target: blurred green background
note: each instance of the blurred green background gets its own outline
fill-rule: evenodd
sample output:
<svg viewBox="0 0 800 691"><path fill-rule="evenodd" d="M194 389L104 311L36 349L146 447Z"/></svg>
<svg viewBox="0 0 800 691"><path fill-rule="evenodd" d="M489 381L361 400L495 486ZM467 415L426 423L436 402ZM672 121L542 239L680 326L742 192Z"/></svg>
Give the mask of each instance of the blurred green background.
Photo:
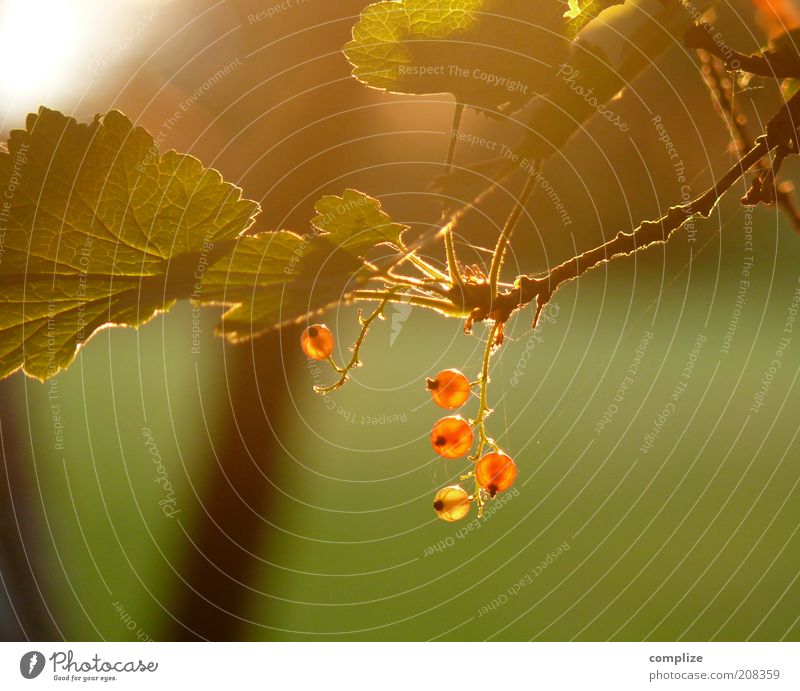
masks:
<svg viewBox="0 0 800 691"><path fill-rule="evenodd" d="M798 439L800 328L784 333L800 278L800 238L774 209L744 210L735 202L745 189L740 183L695 234L606 265L558 291L547 317L534 335L527 309L510 324L507 343L492 362L490 430L519 464L519 482L487 520L444 524L430 510L433 493L465 470L466 462L435 459L427 435L440 413L424 390L424 378L447 366L478 374L484 328L465 336L459 323L423 312L395 309L369 334L354 381L325 399L311 392L317 376L298 348L299 326L244 345L229 346L212 335L219 313L204 310L199 354L192 353L192 308L185 303L137 331L114 329L97 334L70 369L46 385L15 375L0 385L3 464L0 627L4 638L320 640L797 640L800 635L800 446ZM437 221L437 200L425 191L445 151L453 103L448 96L418 98L382 95L355 84L340 50L364 2L293 2L267 20L251 18L273 4L247 1L76 3L75 26L85 29L82 44L67 51L70 83L46 81L6 102L5 133L41 102L84 119L116 106L154 133L165 132L161 148L192 152L265 207L256 227L307 229L315 199L353 186L379 198L395 219L421 231ZM694 54L676 45L613 106L632 129L625 135L594 120L544 170L574 222L565 227L547 195L537 191L517 235L507 275L543 270L680 201L681 190L652 118L659 114L686 165L694 196L732 162L728 134L711 106ZM469 245L491 246L511 202L512 189L500 192L461 228L460 251L471 264L488 257ZM716 21L741 51L764 43L749 2L721 5ZM738 95L753 130L781 101L774 86L755 80ZM357 332L355 307L343 306L325 315L344 357ZM468 113L463 128L513 143L519 128ZM790 338L758 412L751 407L786 335ZM742 305L736 307L749 232L754 259ZM202 92L176 128L164 127L168 117L199 88ZM661 426L656 422L681 380L687 384ZM232 60L236 68L208 89L203 84ZM458 163L480 160L486 153L465 146ZM681 376L699 339L704 342L689 377ZM735 313L739 318L727 351L724 339ZM646 453L641 447L656 426L660 433ZM783 177L797 178L798 166L790 160Z"/></svg>

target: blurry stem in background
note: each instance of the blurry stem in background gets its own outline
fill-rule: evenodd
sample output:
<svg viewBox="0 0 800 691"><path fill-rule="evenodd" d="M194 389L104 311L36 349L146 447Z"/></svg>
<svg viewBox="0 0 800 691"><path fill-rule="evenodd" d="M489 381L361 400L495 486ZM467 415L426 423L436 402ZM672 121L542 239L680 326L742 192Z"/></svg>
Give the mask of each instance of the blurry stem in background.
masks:
<svg viewBox="0 0 800 691"><path fill-rule="evenodd" d="M452 286L463 287L463 281L458 264L454 243L453 234L454 226L449 224L444 227L443 231L448 270L450 282ZM444 163L445 171L445 175L450 173L454 160L458 138L457 137L457 132L459 128L464 108L463 104L458 103L455 107L453 117L453 121L451 127L447 155Z"/></svg>
<svg viewBox="0 0 800 691"><path fill-rule="evenodd" d="M3 617L5 607L0 604L0 641L56 640L65 638L50 611L39 581L47 571L36 559L42 556L42 551L33 549L33 545L44 544L38 519L29 515L37 507L38 500L30 485L28 471L31 466L19 464L23 459L28 460L29 454L23 447L22 436L16 433L21 427L21 422L15 419L15 403L19 395L13 391L15 385L11 381L0 384L0 452L2 456L0 468L0 577L0 603L5 599L12 617Z"/></svg>
<svg viewBox="0 0 800 691"><path fill-rule="evenodd" d="M272 520L276 520L276 506L284 476L291 472L291 465L283 462L285 452L274 430L280 429L289 401L286 387L275 385L275 362L287 362L281 346L287 341L287 334L273 331L254 341L251 348L231 348L226 357L227 383L230 406L225 412L208 458L208 473L198 503L198 510L190 523L183 525L186 538L181 551L183 562L176 567L179 576L174 585L173 605L167 621L171 627L164 634L165 640L204 640L229 641L262 638L266 629L247 618L252 604L255 555L274 554ZM271 575L281 568L263 559Z"/></svg>

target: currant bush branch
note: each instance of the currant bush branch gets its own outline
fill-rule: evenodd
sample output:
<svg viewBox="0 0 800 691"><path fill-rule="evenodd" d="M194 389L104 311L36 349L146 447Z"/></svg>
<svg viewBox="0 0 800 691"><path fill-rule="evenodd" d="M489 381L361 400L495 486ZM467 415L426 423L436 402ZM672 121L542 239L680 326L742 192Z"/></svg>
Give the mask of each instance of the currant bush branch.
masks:
<svg viewBox="0 0 800 691"><path fill-rule="evenodd" d="M746 117L734 100L731 77L727 75L722 61L704 49L698 49L698 55L701 61L703 75L712 97L712 102L717 112L726 124L731 132L734 150L741 156L754 145L748 129ZM777 204L796 232L800 233L800 213L794 197L794 185L789 181L776 182L773 193ZM758 164L763 172L771 167L763 158Z"/></svg>
<svg viewBox="0 0 800 691"><path fill-rule="evenodd" d="M494 296L494 300L491 306L498 319L507 318L518 309L537 299L537 313L541 310L560 286L583 275L590 270L619 257L626 256L655 244L663 244L690 219L696 217L708 218L723 194L776 147L783 147L794 153L798 151L796 127L800 113L800 94L795 94L768 123L767 132L756 139L754 145L717 181L708 190L691 202L673 207L657 221L644 221L631 232L620 232L606 243L576 256L551 269L543 276L521 276L517 278L515 290Z"/></svg>
<svg viewBox="0 0 800 691"><path fill-rule="evenodd" d="M786 78L800 78L800 56L796 51L786 47L772 51L768 49L760 53L748 55L729 48L713 39L716 32L706 21L690 27L684 36L684 42L687 47L705 50L720 59L729 71L743 71L754 75L781 79Z"/></svg>

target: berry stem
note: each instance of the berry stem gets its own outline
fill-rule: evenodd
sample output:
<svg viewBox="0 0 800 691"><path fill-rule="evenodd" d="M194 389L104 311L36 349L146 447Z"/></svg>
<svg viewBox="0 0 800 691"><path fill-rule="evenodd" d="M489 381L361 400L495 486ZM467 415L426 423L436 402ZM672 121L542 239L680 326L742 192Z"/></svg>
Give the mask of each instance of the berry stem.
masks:
<svg viewBox="0 0 800 691"><path fill-rule="evenodd" d="M412 289L416 288L422 291L436 294L444 297L448 292L439 285L439 281L433 278L423 279L397 274L390 271L387 277L379 279L387 286L393 288L404 287Z"/></svg>
<svg viewBox="0 0 800 691"><path fill-rule="evenodd" d="M531 173L527 178L524 187L515 203L498 239L492 259L489 276L492 300L497 292L499 278L506 251L515 228L533 192L536 180L535 172L541 166L541 162L536 162Z"/></svg>
<svg viewBox="0 0 800 691"><path fill-rule="evenodd" d="M358 313L358 318L361 325L361 330L357 339L352 348L352 356L348 364L343 367L338 367L331 356L327 359L333 367L340 375L339 379L331 385L323 387L319 386L314 386L315 393L324 394L329 393L342 387L349 378L350 371L360 364L359 355L362 344L370 327L375 320L383 315L384 309L389 302L388 298L381 301L378 307L367 317L363 318L361 309Z"/></svg>
<svg viewBox="0 0 800 691"><path fill-rule="evenodd" d="M435 310L447 316L462 318L468 315L463 308L460 308L448 300L444 300L415 295L403 295L390 291L382 291L361 289L357 290L352 293L352 299L356 300L371 301L381 301L385 299L388 302L408 304L424 307Z"/></svg>
<svg viewBox="0 0 800 691"><path fill-rule="evenodd" d="M502 326L500 322L494 322L489 333L484 351L480 378L478 382L480 386L480 399L478 412L472 424L478 435L478 443L475 454L469 457L469 460L476 462L480 459L486 446L492 447L495 451L499 451L498 445L486 434L485 421L492 411L488 405L489 366L492 352L496 344L496 337ZM479 485L476 477L474 498L476 502L479 518L483 516L484 509L487 498L485 490ZM465 477L475 477L474 469L468 473Z"/></svg>
<svg viewBox="0 0 800 691"><path fill-rule="evenodd" d="M473 426L478 434L478 445L475 454L469 458L474 461L478 460L487 445L496 450L500 447L486 434L485 421L492 411L488 405L489 366L492 352L496 343L496 336L501 326L499 322L494 322L490 330L483 356L481 373L479 381L480 385L479 404L478 412L473 422Z"/></svg>
<svg viewBox="0 0 800 691"><path fill-rule="evenodd" d="M403 244L400 249L405 253L403 260L394 266L407 260L425 275L432 279L445 283L449 281L449 276L422 258L417 255L415 250L410 250Z"/></svg>

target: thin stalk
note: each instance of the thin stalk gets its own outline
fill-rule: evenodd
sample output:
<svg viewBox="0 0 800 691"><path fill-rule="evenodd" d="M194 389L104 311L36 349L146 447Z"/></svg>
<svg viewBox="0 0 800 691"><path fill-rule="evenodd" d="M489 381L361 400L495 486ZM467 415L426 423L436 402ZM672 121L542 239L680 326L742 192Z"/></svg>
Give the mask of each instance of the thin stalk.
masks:
<svg viewBox="0 0 800 691"><path fill-rule="evenodd" d="M464 104L459 103L455 106L450 134L450 139L447 153L445 161L445 175L451 172L455 156L458 139L455 134L459 129L464 109Z"/></svg>
<svg viewBox="0 0 800 691"><path fill-rule="evenodd" d="M390 291L382 291L362 289L353 292L351 296L353 300L372 301L381 301L385 299L389 302L396 303L409 304L436 310L448 316L459 317L467 316L463 310L454 305L453 303L447 300L441 300L434 298L428 298L421 296L396 294Z"/></svg>
<svg viewBox="0 0 800 691"><path fill-rule="evenodd" d="M407 260L411 263L424 274L431 278L441 282L445 282L449 281L449 276L414 253L416 252L412 252L407 255ZM403 251L408 251L405 247Z"/></svg>
<svg viewBox="0 0 800 691"><path fill-rule="evenodd" d="M351 370L360 365L359 354L369 328L376 319L382 316L389 299L384 299L374 311L367 317L363 319L361 310L359 310L359 321L361 325L361 330L357 339L352 348L352 356L348 364L343 367L339 367L335 362L331 356L327 359L340 376L338 380L332 384L324 387L318 386L314 386L315 393L324 394L329 393L342 387L349 378Z"/></svg>
<svg viewBox="0 0 800 691"><path fill-rule="evenodd" d="M533 192L536 179L533 172L528 177L521 193L514 206L498 239L492 260L489 276L489 281L492 297L496 296L500 273L506 251L515 228ZM538 170L541 163L537 162L532 171Z"/></svg>
<svg viewBox="0 0 800 691"><path fill-rule="evenodd" d="M455 250L452 229L448 224L443 230L449 277L451 285L463 288L463 280L459 270ZM453 117L450 134L450 139L447 153L444 165L445 169L445 174L449 174L452 169L458 138L454 135L459 128L464 108L463 104L458 103L455 107Z"/></svg>
<svg viewBox="0 0 800 691"><path fill-rule="evenodd" d="M480 385L479 394L479 408L472 426L478 431L478 445L475 454L469 458L474 461L479 459L484 449L488 445L497 450L499 446L486 434L485 421L492 411L489 407L488 402L489 367L492 352L495 346L495 341L498 331L501 327L501 323L495 322L490 329L483 355L480 377L478 381Z"/></svg>

